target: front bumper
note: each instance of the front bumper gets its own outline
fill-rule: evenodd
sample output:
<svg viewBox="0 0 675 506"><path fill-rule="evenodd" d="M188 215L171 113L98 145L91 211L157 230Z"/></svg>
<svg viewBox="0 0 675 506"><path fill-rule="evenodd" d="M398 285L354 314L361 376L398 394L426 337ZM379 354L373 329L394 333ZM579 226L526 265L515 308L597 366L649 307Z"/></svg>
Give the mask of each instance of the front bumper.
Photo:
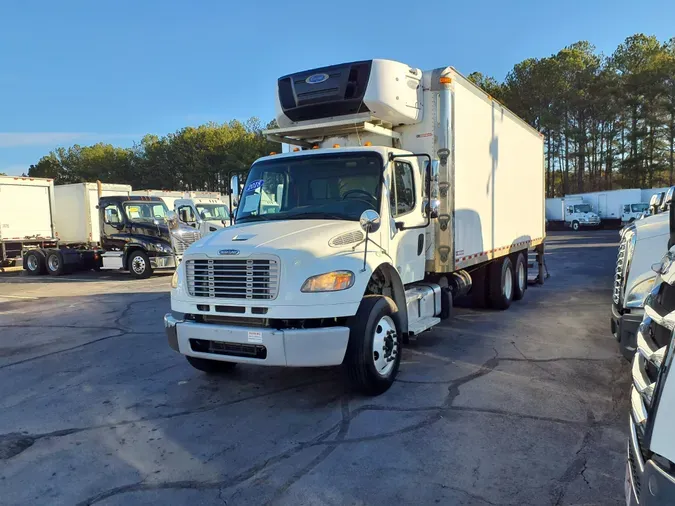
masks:
<svg viewBox="0 0 675 506"><path fill-rule="evenodd" d="M629 360L633 360L637 345L637 333L639 325L642 323L644 310L640 308L632 309L630 313L620 314L613 303L611 309L612 313L610 323L612 333L620 345L620 350L625 358Z"/></svg>
<svg viewBox="0 0 675 506"><path fill-rule="evenodd" d="M153 270L162 269L176 269L182 260L182 256L176 255L168 255L166 256L154 256L149 258L151 266Z"/></svg>
<svg viewBox="0 0 675 506"><path fill-rule="evenodd" d="M625 486L626 502L628 506L665 506L675 504L675 477L663 469L651 459L645 462L642 457L637 434L637 430L631 418L630 423L630 438L628 444L628 457Z"/></svg>
<svg viewBox="0 0 675 506"><path fill-rule="evenodd" d="M198 323L177 318L167 313L164 318L165 328L169 344L174 350L184 355L213 360L274 366L310 367L339 365L343 362L349 338L349 327L331 327L312 329L297 329L279 330L267 328Z"/></svg>

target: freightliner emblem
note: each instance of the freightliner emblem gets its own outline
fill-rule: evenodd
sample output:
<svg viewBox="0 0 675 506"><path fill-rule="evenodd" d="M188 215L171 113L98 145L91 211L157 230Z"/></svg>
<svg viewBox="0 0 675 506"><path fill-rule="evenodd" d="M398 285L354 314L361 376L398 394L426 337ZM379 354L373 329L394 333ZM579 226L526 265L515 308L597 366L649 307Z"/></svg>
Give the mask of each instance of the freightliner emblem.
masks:
<svg viewBox="0 0 675 506"><path fill-rule="evenodd" d="M219 255L238 255L240 252L240 250L234 249L222 249L224 250L219 250Z"/></svg>
<svg viewBox="0 0 675 506"><path fill-rule="evenodd" d="M305 81L308 84L318 84L324 82L329 79L329 75L324 73L320 73L318 74L314 74L306 78Z"/></svg>

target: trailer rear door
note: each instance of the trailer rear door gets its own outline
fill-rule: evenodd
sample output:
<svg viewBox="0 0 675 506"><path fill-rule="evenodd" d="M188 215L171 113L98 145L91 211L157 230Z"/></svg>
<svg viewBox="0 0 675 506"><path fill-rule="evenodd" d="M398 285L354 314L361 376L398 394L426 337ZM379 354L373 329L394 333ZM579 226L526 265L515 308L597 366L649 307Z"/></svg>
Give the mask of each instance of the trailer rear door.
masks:
<svg viewBox="0 0 675 506"><path fill-rule="evenodd" d="M52 238L52 222L49 186L26 185L17 180L17 184L5 183L0 184L0 239L5 240L35 238Z"/></svg>

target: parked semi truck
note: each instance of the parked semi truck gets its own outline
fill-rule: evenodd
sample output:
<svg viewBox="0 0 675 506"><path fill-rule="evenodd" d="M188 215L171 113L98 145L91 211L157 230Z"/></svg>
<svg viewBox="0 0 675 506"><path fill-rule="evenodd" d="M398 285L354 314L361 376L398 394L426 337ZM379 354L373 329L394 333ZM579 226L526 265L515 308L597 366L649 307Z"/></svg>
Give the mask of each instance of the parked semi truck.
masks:
<svg viewBox="0 0 675 506"><path fill-rule="evenodd" d="M632 358L630 400L629 435L625 484L626 503L630 506L669 506L675 504L675 436L672 431L675 426L675 374L673 370L675 350L675 276L675 209L671 208L668 213L662 214L668 217L668 235L667 246L662 249L667 252L658 263L653 266L657 276L646 300L643 319L637 330L636 349Z"/></svg>
<svg viewBox="0 0 675 506"><path fill-rule="evenodd" d="M175 210L178 214L180 220L184 223L200 231L202 237L210 234L230 225L231 217L229 207L221 197L216 198L200 197L178 199L175 202Z"/></svg>
<svg viewBox="0 0 675 506"><path fill-rule="evenodd" d="M164 319L169 344L196 368L208 372L226 371L240 363L281 366L332 366L343 364L354 387L370 395L388 390L398 372L403 344L450 316L454 299L471 290L473 299L501 310L523 297L527 286L527 249L538 249L538 269L543 272L544 200L543 142L540 134L449 66L425 72L391 60L368 60L306 71L279 78L277 88L277 129L265 132L268 138L300 149L259 159L251 167L239 203L234 226L200 240L189 248L171 283L171 311ZM236 191L240 184L235 176L230 187Z"/></svg>
<svg viewBox="0 0 675 506"><path fill-rule="evenodd" d="M53 180L41 178L5 176L0 176L0 267L5 267L13 264L22 258L26 248L39 247L44 248L54 246L57 241L54 230L53 214L54 202Z"/></svg>
<svg viewBox="0 0 675 506"><path fill-rule="evenodd" d="M637 344L637 331L643 317L645 300L653 287L657 275L652 268L661 258L661 252L666 251L669 235L669 212L675 186L652 197L652 215L627 225L622 231L618 251L613 290L611 329L613 334L619 343L622 354L629 360L633 358Z"/></svg>
<svg viewBox="0 0 675 506"><path fill-rule="evenodd" d="M186 248L200 237L199 232L179 223L174 213L170 212L162 200L157 197L128 196L132 189L126 185L80 183L54 186L53 218L56 242L46 247L31 247L24 252L23 268L31 275L46 274L61 275L74 270L86 269L103 270L128 270L134 278L147 278L157 269L176 269Z"/></svg>
<svg viewBox="0 0 675 506"><path fill-rule="evenodd" d="M142 196L155 196L161 198L169 209L176 212L180 221L197 230L204 236L230 225L231 218L229 208L219 193L215 192L196 192L190 191L186 192L163 190L136 190L132 194Z"/></svg>

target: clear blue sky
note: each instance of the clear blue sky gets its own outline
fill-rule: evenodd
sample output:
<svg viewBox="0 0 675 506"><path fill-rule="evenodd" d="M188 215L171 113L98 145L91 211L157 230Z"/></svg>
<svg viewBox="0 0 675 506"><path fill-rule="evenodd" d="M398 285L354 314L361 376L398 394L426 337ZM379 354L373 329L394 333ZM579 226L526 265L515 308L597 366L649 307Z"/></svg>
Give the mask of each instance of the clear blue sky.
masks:
<svg viewBox="0 0 675 506"><path fill-rule="evenodd" d="M341 62L374 58L394 59L425 70L450 64L466 74L477 70L502 80L513 64L526 58L546 56L577 40L589 40L601 51L610 54L623 39L639 31L665 40L675 35L675 1L658 0L512 1L404 0L333 2L307 1L206 0L196 1L145 0L141 1L18 1L4 0L0 6L0 171L18 175L54 147L103 141L127 147L146 133L166 134L184 126L257 116L266 121L273 118L276 78L287 73Z"/></svg>

